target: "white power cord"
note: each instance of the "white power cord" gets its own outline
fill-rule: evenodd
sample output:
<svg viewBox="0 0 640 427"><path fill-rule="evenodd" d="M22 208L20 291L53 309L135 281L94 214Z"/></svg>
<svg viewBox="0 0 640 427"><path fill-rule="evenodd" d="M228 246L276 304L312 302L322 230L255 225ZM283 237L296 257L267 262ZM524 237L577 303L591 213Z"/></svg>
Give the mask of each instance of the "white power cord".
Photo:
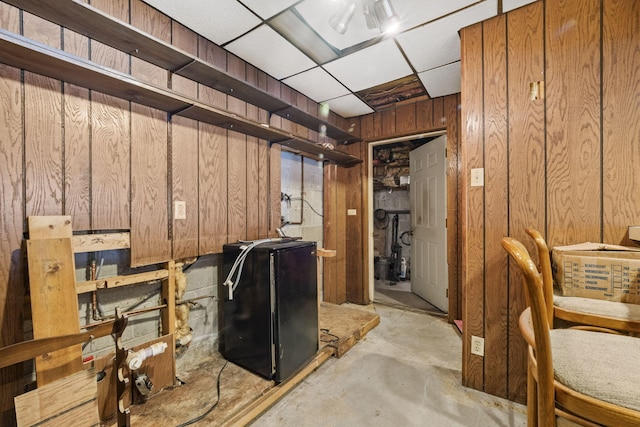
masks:
<svg viewBox="0 0 640 427"><path fill-rule="evenodd" d="M240 241L240 243L248 243L240 246L241 251L231 268L229 273L223 284L228 287L228 294L229 300L233 300L233 294L240 280L245 259L250 251L257 246L264 243L275 242L279 242L283 241L283 238L267 238L269 239L264 239L252 241ZM237 270L237 275L234 282L233 278L236 273Z"/></svg>

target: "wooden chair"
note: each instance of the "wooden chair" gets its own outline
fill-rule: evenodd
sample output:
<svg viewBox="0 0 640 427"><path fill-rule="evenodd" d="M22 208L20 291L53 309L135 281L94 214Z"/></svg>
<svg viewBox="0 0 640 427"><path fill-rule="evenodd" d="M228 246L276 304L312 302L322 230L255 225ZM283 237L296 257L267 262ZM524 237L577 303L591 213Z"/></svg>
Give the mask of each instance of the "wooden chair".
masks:
<svg viewBox="0 0 640 427"><path fill-rule="evenodd" d="M629 336L575 329L550 329L543 290L543 282L541 276L523 244L512 238L504 237L501 244L521 270L526 291L530 305L520 316L519 325L522 334L528 344L528 375L527 390L529 426L555 426L557 416L581 425L629 426L640 425L640 395L637 391L637 386L640 382L640 372L637 368L637 360L640 353L640 339Z"/></svg>
<svg viewBox="0 0 640 427"><path fill-rule="evenodd" d="M540 232L532 228L525 228L526 233L534 240L537 248L539 264L539 270L542 276L544 297L550 326L553 327L553 321L554 317L574 324L594 326L632 333L640 333L640 305L587 298L565 296L554 294L550 252L545 240Z"/></svg>

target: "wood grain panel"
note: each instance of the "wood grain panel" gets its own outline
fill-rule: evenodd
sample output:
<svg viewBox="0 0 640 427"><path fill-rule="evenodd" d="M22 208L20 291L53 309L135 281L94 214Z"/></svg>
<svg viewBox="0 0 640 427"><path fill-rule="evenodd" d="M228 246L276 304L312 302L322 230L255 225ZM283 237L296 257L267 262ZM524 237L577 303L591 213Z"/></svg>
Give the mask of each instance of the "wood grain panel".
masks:
<svg viewBox="0 0 640 427"><path fill-rule="evenodd" d="M460 268L459 261L459 249L458 240L459 236L458 205L458 195L460 191L458 177L459 163L460 128L458 115L459 95L450 95L445 98L445 109L448 120L447 134L447 248L449 293L449 320L460 319L462 315L461 300L461 293L459 287Z"/></svg>
<svg viewBox="0 0 640 427"><path fill-rule="evenodd" d="M324 165L323 169L323 213L324 217L323 219L324 227L323 244L325 248L336 250L338 244L337 225L337 195L336 191L337 181L337 165L328 163ZM338 280L337 265L337 257L323 258L323 301L333 303L337 303L337 284Z"/></svg>
<svg viewBox="0 0 640 427"><path fill-rule="evenodd" d="M374 139L374 127L373 114L369 114L362 117L361 120L361 136L363 140L368 141Z"/></svg>
<svg viewBox="0 0 640 427"><path fill-rule="evenodd" d="M222 245L228 242L227 218L227 131L209 124L200 123L199 134L199 160L198 164L199 178L199 251L201 255L211 253L218 253L222 251Z"/></svg>
<svg viewBox="0 0 640 427"><path fill-rule="evenodd" d="M414 103L401 106L396 109L396 133L401 134L407 134L416 131L417 127L416 110L416 104Z"/></svg>
<svg viewBox="0 0 640 427"><path fill-rule="evenodd" d="M131 168L131 267L140 266L162 262L171 259L171 242L168 235L169 214L168 210L167 143L167 124L165 112L138 104L132 102L131 145L131 163L136 166Z"/></svg>
<svg viewBox="0 0 640 427"><path fill-rule="evenodd" d="M266 75L266 91L271 95L280 99L281 95L281 88L282 84L279 81L268 75ZM273 114L270 118L269 125L277 128L282 128L282 119L280 116Z"/></svg>
<svg viewBox="0 0 640 427"><path fill-rule="evenodd" d="M335 189L336 205L336 213L335 230L337 238L335 243L336 257L330 259L336 260L336 303L341 304L347 301L347 287L346 283L347 273L347 261L353 254L347 253L348 247L346 239L347 231L347 196L346 191L348 187L347 177L345 175L345 168L337 167L338 171Z"/></svg>
<svg viewBox="0 0 640 427"><path fill-rule="evenodd" d="M527 227L534 227L544 233L546 204L545 183L544 99L530 100L529 95L529 83L541 80L544 75L544 51L543 12L542 3L538 2L516 10L507 16L508 48L509 160L509 235L520 240L528 247L532 254L536 253L530 239L523 230ZM516 322L525 305L522 278L515 263L509 266L509 289L508 306L509 324L508 335L509 339L508 370L508 398L523 403L526 399L526 349Z"/></svg>
<svg viewBox="0 0 640 427"><path fill-rule="evenodd" d="M637 195L640 181L640 170L637 163L640 155L640 48L640 2L623 0L605 0L603 18L603 119L603 242L630 245L627 233L629 225L640 224L640 200Z"/></svg>
<svg viewBox="0 0 640 427"><path fill-rule="evenodd" d="M433 124L434 128L442 128L446 122L446 119L444 111L444 101L443 97L432 98Z"/></svg>
<svg viewBox="0 0 640 427"><path fill-rule="evenodd" d="M89 90L68 83L64 83L64 203L64 213L73 217L73 226L75 230L91 230L90 195L90 122L89 115L90 109ZM65 51L82 58L89 59L89 41L87 37L78 34L67 29L63 29L63 42Z"/></svg>
<svg viewBox="0 0 640 427"><path fill-rule="evenodd" d="M92 40L91 45L91 60L97 63L124 73L130 73L129 55L97 41ZM91 0L90 5L124 22L129 22L129 0Z"/></svg>
<svg viewBox="0 0 640 427"><path fill-rule="evenodd" d="M130 121L129 102L109 95L91 91L91 166L92 170L91 195L91 224L93 229L129 229L130 194L130 145L129 141ZM91 40L90 59L97 63L124 73L130 73L129 55L96 41ZM91 5L120 20L128 23L129 13L129 0L91 0Z"/></svg>
<svg viewBox="0 0 640 427"><path fill-rule="evenodd" d="M396 109L389 109L381 112L382 128L382 135L387 136L394 135L396 132Z"/></svg>
<svg viewBox="0 0 640 427"><path fill-rule="evenodd" d="M366 254L363 238L363 228L365 228L363 195L367 193L363 185L364 171L364 162L349 168L339 167L339 175L344 176L345 188L345 254L349 254L349 258L353 257L357 259L358 254ZM348 302L360 304L366 304L370 302L368 280L365 281L365 268L368 264L368 260L361 256L361 262L349 262L349 269L345 268L345 297ZM365 141L344 146L344 151L359 158L366 158L365 147ZM347 210L355 209L356 215L346 215Z"/></svg>
<svg viewBox="0 0 640 427"><path fill-rule="evenodd" d="M25 133L25 169L26 215L60 215L63 211L63 200L64 194L63 183L62 132L62 85L60 81L28 72L24 72L24 91L25 113L24 119ZM24 36L60 49L61 43L60 27L33 15L24 12L23 17Z"/></svg>
<svg viewBox="0 0 640 427"><path fill-rule="evenodd" d="M264 140L258 140L258 180L259 186L258 203L257 207L258 211L258 238L265 238L269 236L269 224L270 202L270 188L269 165L269 143Z"/></svg>
<svg viewBox="0 0 640 427"><path fill-rule="evenodd" d="M101 230L116 229L130 229L130 223L129 213L130 209L130 120L129 103L130 102L97 92L92 92L91 136L92 140L91 155L92 181L91 185L92 193L92 228Z"/></svg>
<svg viewBox="0 0 640 427"><path fill-rule="evenodd" d="M139 0L130 0L130 15L131 25L157 38L166 42L171 42L171 19L157 10L151 7ZM132 56L131 59L131 74L142 81L153 84L160 87L167 87L168 78L169 72L155 65Z"/></svg>
<svg viewBox="0 0 640 427"><path fill-rule="evenodd" d="M246 81L246 69L245 67L246 63L241 59L234 55L229 53L227 56L227 73L242 81ZM229 111L236 113L242 116L246 116L247 112L247 103L228 94L227 107Z"/></svg>
<svg viewBox="0 0 640 427"><path fill-rule="evenodd" d="M545 3L546 24L545 29L546 61L547 151L548 238L551 244L567 244L588 241L601 241L601 201L600 104L600 17L599 0L565 0Z"/></svg>
<svg viewBox="0 0 640 427"><path fill-rule="evenodd" d="M198 53L200 58L222 70L226 70L227 66L227 58L226 51L220 47L201 37L198 37ZM227 109L227 95L221 92L206 86L199 83L200 99L215 107Z"/></svg>
<svg viewBox="0 0 640 427"><path fill-rule="evenodd" d="M260 204L260 193L266 189L268 181L261 185L260 180L260 164L259 154L260 142L258 138L250 137L246 137L246 207L246 234L248 240L254 240L259 238L259 230L260 214L262 207Z"/></svg>
<svg viewBox="0 0 640 427"><path fill-rule="evenodd" d="M508 327L507 308L508 304L507 261L506 255L500 243L501 238L508 234L507 163L507 80L506 15L501 15L484 23L483 39L484 51L484 109L485 147L484 151L485 189L485 216L493 219L485 224L485 301L491 301L491 305L486 305L485 314L486 330L485 328L484 390L492 394L503 397L507 397L507 385L506 381L508 361L506 336Z"/></svg>
<svg viewBox="0 0 640 427"><path fill-rule="evenodd" d="M461 94L462 150L461 157L465 160L462 166L461 218L463 222L462 227L466 232L461 241L461 262L465 267L462 279L464 289L463 300L463 362L462 381L465 386L482 390L484 381L483 368L483 358L470 354L470 345L471 335L484 336L484 288L483 284L484 270L484 200L483 187L469 187L471 168L484 167L483 160L483 102L482 85L483 73L482 62L483 48L482 25L477 24L461 30L462 86Z"/></svg>
<svg viewBox="0 0 640 427"><path fill-rule="evenodd" d="M0 210L2 214L0 246L0 345L4 347L23 340L23 306L25 290L23 272L23 254L21 248L24 214L24 203L23 196L24 186L22 170L24 153L22 119L23 112L20 70L0 63L0 109L3 113L0 117ZM15 422L14 397L22 392L21 388L23 369L22 364L0 369L0 425L11 425ZM0 2L0 27L19 34L19 10Z"/></svg>
<svg viewBox="0 0 640 427"><path fill-rule="evenodd" d="M279 235L275 230L281 226L281 203L280 199L281 189L281 145L275 144L270 146L269 151L269 206L269 237L276 237Z"/></svg>
<svg viewBox="0 0 640 427"><path fill-rule="evenodd" d="M178 259L192 257L198 255L198 236L199 214L198 181L199 172L198 163L199 156L198 151L198 123L190 119L174 116L171 124L172 138L172 191L173 201L184 201L186 205L186 219L173 219L173 258Z"/></svg>
<svg viewBox="0 0 640 427"><path fill-rule="evenodd" d="M281 89L280 98L288 104L295 105L296 97L295 90L285 84L281 84ZM281 129L287 132L294 134L297 132L297 125L291 121L287 119L288 115L285 115L281 121Z"/></svg>
<svg viewBox="0 0 640 427"><path fill-rule="evenodd" d="M418 102L416 106L416 121L418 130L432 129L434 127L433 112L433 100L429 99L422 101Z"/></svg>
<svg viewBox="0 0 640 427"><path fill-rule="evenodd" d="M247 239L247 176L249 172L248 168L246 136L235 132L229 131L228 136L229 143L228 148L228 178L227 189L228 209L227 213L228 231L228 236L229 242L234 242Z"/></svg>

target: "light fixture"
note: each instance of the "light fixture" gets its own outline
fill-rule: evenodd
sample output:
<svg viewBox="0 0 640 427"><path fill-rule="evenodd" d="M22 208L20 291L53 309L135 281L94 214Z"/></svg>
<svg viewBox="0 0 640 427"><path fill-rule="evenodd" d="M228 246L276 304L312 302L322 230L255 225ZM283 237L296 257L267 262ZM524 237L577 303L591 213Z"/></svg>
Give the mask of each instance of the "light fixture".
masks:
<svg viewBox="0 0 640 427"><path fill-rule="evenodd" d="M395 32L399 26L400 22L399 17L394 10L391 4L391 0L376 0L374 4L374 12L377 18L379 25L378 24L379 30L383 33L388 33Z"/></svg>
<svg viewBox="0 0 640 427"><path fill-rule="evenodd" d="M366 23L368 29L377 29L383 33L388 33L395 32L400 24L400 20L391 3L391 0L362 0L362 10ZM355 10L355 1L341 0L337 10L331 17L329 22L332 28L340 34L344 34Z"/></svg>
<svg viewBox="0 0 640 427"><path fill-rule="evenodd" d="M352 1L341 0L339 4L337 9L331 17L329 23L336 32L340 34L344 34L348 27L348 25L352 18L354 14L356 6L355 1L351 0Z"/></svg>

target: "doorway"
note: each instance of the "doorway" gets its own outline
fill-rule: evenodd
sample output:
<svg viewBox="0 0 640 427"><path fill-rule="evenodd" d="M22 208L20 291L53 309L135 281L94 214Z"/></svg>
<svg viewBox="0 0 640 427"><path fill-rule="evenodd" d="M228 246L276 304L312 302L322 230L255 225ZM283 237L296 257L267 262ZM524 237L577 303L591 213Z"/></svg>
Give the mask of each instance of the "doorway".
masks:
<svg viewBox="0 0 640 427"><path fill-rule="evenodd" d="M429 294L434 284L442 288L443 296L447 289L446 228L444 221L446 214L446 187L442 187L441 192L435 192L433 170L426 174L421 165L431 165L436 157L444 165L445 131L376 142L369 145L370 171L369 190L371 195L370 199L369 253L374 255L370 273L370 293L376 303L397 306L445 315L448 308L446 300L434 300ZM433 231L434 208L439 208L443 221L438 226L441 242L438 248L430 235ZM438 178L441 185L446 186L446 173L444 168ZM442 154L434 154L435 145L441 146ZM420 165L421 172L416 173L416 165ZM444 272L444 276L435 274L433 272Z"/></svg>

